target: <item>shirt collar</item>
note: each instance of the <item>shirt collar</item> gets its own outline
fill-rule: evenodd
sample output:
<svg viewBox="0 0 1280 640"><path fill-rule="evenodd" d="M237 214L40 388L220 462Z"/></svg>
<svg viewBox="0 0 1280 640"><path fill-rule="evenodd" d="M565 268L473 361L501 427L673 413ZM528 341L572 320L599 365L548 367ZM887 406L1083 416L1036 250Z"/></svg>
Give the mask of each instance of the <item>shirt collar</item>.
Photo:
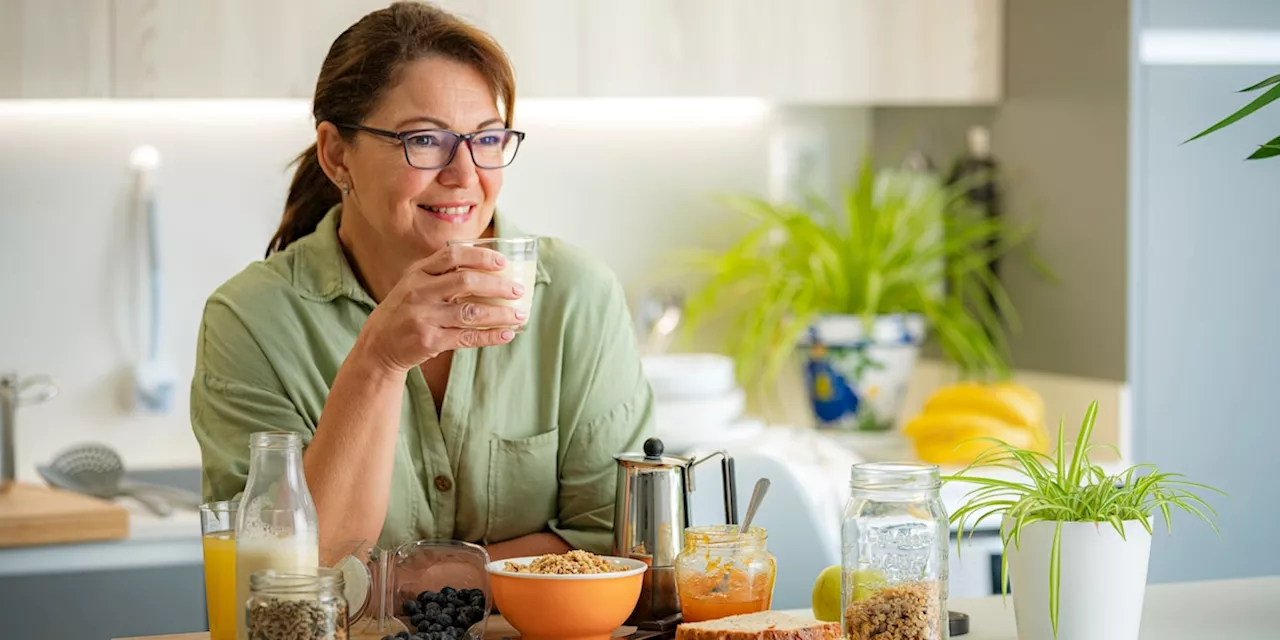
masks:
<svg viewBox="0 0 1280 640"><path fill-rule="evenodd" d="M370 295L360 283L349 263L338 236L338 231L341 214L341 203L330 208L313 232L295 242L297 257L294 263L294 282L304 296L321 301L330 301L341 295L372 306L376 304ZM495 210L494 219L495 234L499 237L513 237L527 235ZM540 251L534 282L541 284L549 284L551 280L547 271Z"/></svg>

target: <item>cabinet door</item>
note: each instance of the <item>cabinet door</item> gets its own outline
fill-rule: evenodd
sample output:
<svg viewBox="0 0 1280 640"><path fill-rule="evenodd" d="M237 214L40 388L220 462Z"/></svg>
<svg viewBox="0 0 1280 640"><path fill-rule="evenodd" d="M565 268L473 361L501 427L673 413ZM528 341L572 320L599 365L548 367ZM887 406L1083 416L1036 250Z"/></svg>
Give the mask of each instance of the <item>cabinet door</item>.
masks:
<svg viewBox="0 0 1280 640"><path fill-rule="evenodd" d="M1002 0L741 0L605 0L586 4L583 22L583 94L606 96L753 96L794 103L890 104L895 103L985 103L999 98Z"/></svg>
<svg viewBox="0 0 1280 640"><path fill-rule="evenodd" d="M310 96L311 90L305 79L303 60L299 55L305 36L307 4L300 0L223 0L219 2L192 2L185 0L114 0L114 94L119 98L241 98Z"/></svg>
<svg viewBox="0 0 1280 640"><path fill-rule="evenodd" d="M769 89L767 56L771 53L766 43L773 37L767 7L777 0L654 0L641 3L627 0L607 0L586 4L583 20L583 94L590 96L633 97L702 96L763 96Z"/></svg>
<svg viewBox="0 0 1280 640"><path fill-rule="evenodd" d="M587 4L593 0L448 0L443 0L435 4L468 20L494 37L507 54L514 68L517 97L574 97L582 94L582 26Z"/></svg>
<svg viewBox="0 0 1280 640"><path fill-rule="evenodd" d="M874 23L872 12L866 0L812 0L808 2L790 2L786 0L772 0L762 9L773 29L762 44L768 52L766 64L769 86L767 96L784 103L822 104L827 103L870 104L876 100L872 79L874 66L893 63L876 54L871 44L872 34L881 26Z"/></svg>
<svg viewBox="0 0 1280 640"><path fill-rule="evenodd" d="M870 52L878 60L869 69L877 101L883 104L904 103L984 104L996 101L1000 98L1002 81L1001 67L1003 40L1003 0L896 0L892 2L873 2L868 5L869 19L876 27L867 34Z"/></svg>
<svg viewBox="0 0 1280 640"><path fill-rule="evenodd" d="M110 4L96 0L0 0L0 98L106 98L110 92Z"/></svg>

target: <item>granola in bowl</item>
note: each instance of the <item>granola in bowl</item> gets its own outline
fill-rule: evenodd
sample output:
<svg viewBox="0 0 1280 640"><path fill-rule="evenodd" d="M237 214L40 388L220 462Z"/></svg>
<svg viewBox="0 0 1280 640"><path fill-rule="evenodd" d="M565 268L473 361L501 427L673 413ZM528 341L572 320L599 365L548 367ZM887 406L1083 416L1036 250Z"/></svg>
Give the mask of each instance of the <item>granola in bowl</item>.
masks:
<svg viewBox="0 0 1280 640"><path fill-rule="evenodd" d="M583 550L573 550L563 554L549 554L540 556L527 563L506 561L502 569L514 573L549 575L579 575L611 573L631 570L633 567L612 562L605 558Z"/></svg>

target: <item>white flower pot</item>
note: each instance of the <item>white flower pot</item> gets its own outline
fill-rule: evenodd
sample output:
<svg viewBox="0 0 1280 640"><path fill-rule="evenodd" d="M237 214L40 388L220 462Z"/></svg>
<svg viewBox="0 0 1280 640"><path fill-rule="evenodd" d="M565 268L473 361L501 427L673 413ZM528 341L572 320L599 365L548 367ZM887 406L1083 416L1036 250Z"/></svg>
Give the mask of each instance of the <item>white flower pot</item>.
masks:
<svg viewBox="0 0 1280 640"><path fill-rule="evenodd" d="M1125 539L1108 523L1063 522L1060 543L1061 559L1057 640L1138 640L1152 538L1140 521L1124 521ZM1056 522L1036 522L1022 528L1019 545L1010 540L1008 548L1010 588L1012 592L1019 640L1054 640L1049 597L1051 548Z"/></svg>
<svg viewBox="0 0 1280 640"><path fill-rule="evenodd" d="M917 314L888 314L875 317L869 333L861 317L849 315L825 315L815 322L801 342L806 387L819 428L865 431L887 431L894 425L906 394L907 386L925 336L925 319Z"/></svg>

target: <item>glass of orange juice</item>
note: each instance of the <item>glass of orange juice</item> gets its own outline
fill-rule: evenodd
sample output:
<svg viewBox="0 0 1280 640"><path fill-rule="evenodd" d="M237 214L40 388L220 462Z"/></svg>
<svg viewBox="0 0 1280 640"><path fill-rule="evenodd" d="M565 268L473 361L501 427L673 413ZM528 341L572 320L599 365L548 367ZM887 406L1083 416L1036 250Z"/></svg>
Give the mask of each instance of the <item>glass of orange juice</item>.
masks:
<svg viewBox="0 0 1280 640"><path fill-rule="evenodd" d="M237 630L237 617L242 607L237 606L235 574L236 562L235 532L238 503L234 501L218 501L200 505L203 541L204 572L207 609L209 621L210 640L236 640Z"/></svg>

